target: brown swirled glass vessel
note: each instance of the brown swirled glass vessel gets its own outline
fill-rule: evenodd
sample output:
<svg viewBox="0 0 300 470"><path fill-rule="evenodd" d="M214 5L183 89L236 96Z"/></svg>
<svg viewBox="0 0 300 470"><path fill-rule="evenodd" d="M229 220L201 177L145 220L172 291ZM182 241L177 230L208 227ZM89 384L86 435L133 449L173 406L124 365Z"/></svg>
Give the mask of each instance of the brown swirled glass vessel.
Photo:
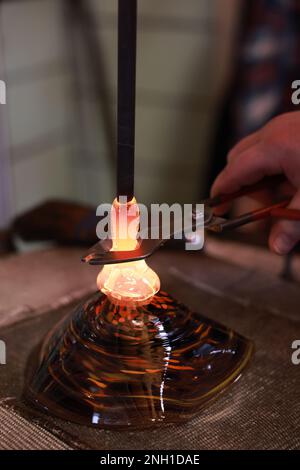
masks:
<svg viewBox="0 0 300 470"><path fill-rule="evenodd" d="M30 402L46 411L65 419L98 427L121 428L131 426L136 428L165 423L175 423L187 420L200 410L209 400L240 376L252 353L252 343L236 333L192 311L172 298L165 292L159 291L147 305L129 307L114 304L104 294L99 293L82 305L49 334L41 347L40 356L27 379L26 397Z"/></svg>

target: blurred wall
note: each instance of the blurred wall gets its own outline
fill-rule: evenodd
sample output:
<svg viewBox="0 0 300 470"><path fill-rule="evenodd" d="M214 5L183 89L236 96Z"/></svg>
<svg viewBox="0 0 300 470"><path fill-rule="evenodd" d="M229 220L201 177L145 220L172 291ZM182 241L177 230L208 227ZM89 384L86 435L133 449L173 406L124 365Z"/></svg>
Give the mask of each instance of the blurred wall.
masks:
<svg viewBox="0 0 300 470"><path fill-rule="evenodd" d="M102 63L104 68L102 88L105 94L106 112L93 91L95 83L84 53L81 34L75 32L75 40L66 25L64 2L60 0L17 0L1 2L1 47L4 63L7 92L6 119L8 123L10 170L7 175L11 182L13 197L12 214L17 213L49 197L64 197L96 204L113 199L115 188L114 164L113 160L116 104L117 36L117 0L86 0L92 9L95 20L95 34L99 42ZM216 101L224 73L232 22L231 15L219 0L139 0L136 139L136 194L141 202L154 202L171 201L190 202L198 200L205 177L209 137ZM227 0L227 7L235 1ZM112 136L106 131L112 128Z"/></svg>
<svg viewBox="0 0 300 470"><path fill-rule="evenodd" d="M198 198L201 191L201 181L205 176L207 141L212 109L211 105L217 75L214 65L216 34L216 4L210 0L163 0L139 0L138 38L137 51L137 103L136 126L136 195L140 201L174 201L189 202ZM99 133L98 127L93 129L95 102L91 103L88 96L83 96L83 103L86 116L90 116L85 122L89 135L87 145L82 152L84 160L82 174L88 174L87 180L93 182L92 186L95 193L89 196L94 200L103 199L102 192L114 196L114 183L107 175L109 149L106 141ZM102 49L113 116L115 114L117 65L117 0L96 1L92 2L98 25L98 36Z"/></svg>
<svg viewBox="0 0 300 470"><path fill-rule="evenodd" d="M72 172L70 145L71 119L70 81L71 77L67 59L62 18L61 2L57 0L1 1L1 52L3 64L1 79L5 79L7 86L7 103L2 109L8 129L8 150L10 161L10 174L5 175L10 181L13 195L11 213L19 212L46 198L54 196L72 197L75 190Z"/></svg>

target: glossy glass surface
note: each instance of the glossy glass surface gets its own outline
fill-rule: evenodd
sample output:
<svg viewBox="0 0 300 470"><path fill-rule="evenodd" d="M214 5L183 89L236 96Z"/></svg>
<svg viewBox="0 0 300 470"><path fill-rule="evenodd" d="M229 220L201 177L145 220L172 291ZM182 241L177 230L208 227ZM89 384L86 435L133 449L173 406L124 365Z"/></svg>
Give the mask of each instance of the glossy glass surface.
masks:
<svg viewBox="0 0 300 470"><path fill-rule="evenodd" d="M99 427L120 428L131 426L135 428L185 421L193 416L213 397L240 376L252 353L252 343L234 332L190 310L160 290L147 305L129 307L113 304L103 293L98 293L87 302L81 305L48 335L44 341L39 354L31 365L27 378L26 398L33 404L64 419Z"/></svg>

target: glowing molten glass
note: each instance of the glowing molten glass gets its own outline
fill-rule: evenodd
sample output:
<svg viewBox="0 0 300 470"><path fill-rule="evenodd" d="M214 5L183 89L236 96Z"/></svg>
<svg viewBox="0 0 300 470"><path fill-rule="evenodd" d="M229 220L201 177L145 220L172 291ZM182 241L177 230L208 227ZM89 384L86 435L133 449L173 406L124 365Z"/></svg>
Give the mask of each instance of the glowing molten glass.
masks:
<svg viewBox="0 0 300 470"><path fill-rule="evenodd" d="M124 304L135 304L146 303L157 293L160 288L160 280L156 273L150 268L144 260L136 261L104 266L98 275L97 282L98 288L112 300ZM112 238L113 242L112 251L133 251L137 246L137 235L139 224L139 209L135 197L130 202L122 204L116 198L112 204L111 220Z"/></svg>

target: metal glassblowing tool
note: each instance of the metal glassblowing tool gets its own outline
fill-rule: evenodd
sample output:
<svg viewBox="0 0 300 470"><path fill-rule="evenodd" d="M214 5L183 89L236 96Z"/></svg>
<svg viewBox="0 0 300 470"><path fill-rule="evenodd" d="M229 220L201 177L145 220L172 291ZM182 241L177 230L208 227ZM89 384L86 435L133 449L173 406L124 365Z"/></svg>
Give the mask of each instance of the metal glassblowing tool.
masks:
<svg viewBox="0 0 300 470"><path fill-rule="evenodd" d="M105 265L96 279L100 291L81 304L50 332L39 347L38 353L34 352L26 372L25 391L26 402L43 411L74 422L101 428L120 429L141 429L173 423L182 423L196 415L208 402L240 377L253 352L253 343L230 329L191 310L160 289L160 280L156 273L149 268L144 260L135 258L132 262ZM136 0L119 0L118 105L118 196L127 196L130 200L126 205L138 209L133 193L135 70ZM136 249L137 240L117 240L112 241L112 254ZM113 206L117 213L121 202L115 199ZM138 226L139 214L132 221Z"/></svg>
<svg viewBox="0 0 300 470"><path fill-rule="evenodd" d="M272 205L252 211L231 219L227 219L214 216L213 209L222 204L231 202L238 198L246 195L250 195L255 192L267 188L274 189L280 184L285 182L285 178L281 175L268 177L253 185L243 188L235 193L220 195L213 198L209 198L202 201L204 205L205 209L202 219L204 228L218 233L260 220L270 217L292 220L300 220L300 211L286 208L291 200L290 196ZM100 265L126 262L144 259L150 256L161 246L168 241L165 239L139 238L136 250L124 251L110 251L112 244L109 239L97 242L82 259L92 265ZM194 211L193 216L194 220L198 220L200 214ZM175 231L171 232L171 236L176 235Z"/></svg>
<svg viewBox="0 0 300 470"><path fill-rule="evenodd" d="M117 197L125 196L129 202L134 196L134 163L135 141L135 101L136 79L136 46L137 24L137 0L131 0L129 1L119 1L118 28L118 94L117 117Z"/></svg>

